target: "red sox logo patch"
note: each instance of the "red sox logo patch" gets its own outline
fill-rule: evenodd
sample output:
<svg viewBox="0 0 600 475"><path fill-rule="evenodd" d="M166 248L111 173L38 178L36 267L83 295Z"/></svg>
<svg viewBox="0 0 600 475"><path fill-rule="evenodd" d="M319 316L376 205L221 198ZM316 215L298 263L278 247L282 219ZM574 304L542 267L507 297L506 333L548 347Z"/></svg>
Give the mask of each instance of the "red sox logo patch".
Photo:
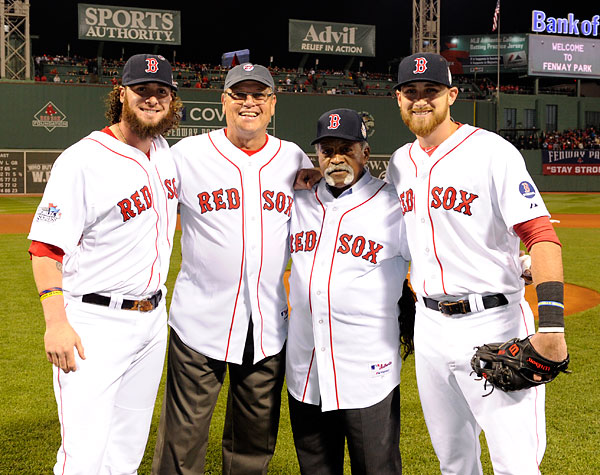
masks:
<svg viewBox="0 0 600 475"><path fill-rule="evenodd" d="M147 66L145 70L146 73L154 73L158 72L159 68L158 65L158 61L154 58L146 58Z"/></svg>
<svg viewBox="0 0 600 475"><path fill-rule="evenodd" d="M254 69L254 65L252 64L245 64L243 67L244 70L247 71L252 71Z"/></svg>
<svg viewBox="0 0 600 475"><path fill-rule="evenodd" d="M327 128L331 130L334 130L339 128L341 120L339 114L330 114L329 118L330 122Z"/></svg>
<svg viewBox="0 0 600 475"><path fill-rule="evenodd" d="M412 74L423 74L427 69L427 59L424 57L417 57L419 58L415 58L415 69Z"/></svg>

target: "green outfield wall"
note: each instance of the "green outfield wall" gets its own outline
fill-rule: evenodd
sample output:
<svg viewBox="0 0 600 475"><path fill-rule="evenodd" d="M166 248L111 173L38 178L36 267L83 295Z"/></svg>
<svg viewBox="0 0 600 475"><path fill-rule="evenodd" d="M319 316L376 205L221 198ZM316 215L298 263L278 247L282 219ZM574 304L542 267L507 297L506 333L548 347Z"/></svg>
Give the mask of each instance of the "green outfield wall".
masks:
<svg viewBox="0 0 600 475"><path fill-rule="evenodd" d="M104 100L111 87L100 85L45 84L26 82L0 82L0 99L5 125L0 129L0 193L41 193L48 176L51 163L61 151L93 130L98 130L106 125ZM295 142L308 153L315 152L309 144L314 137L317 118L324 112L330 109L343 107L352 108L362 113L368 126L369 140L373 155L371 167L375 175L383 177L389 156L401 145L414 139L402 122L394 96L368 96L279 93L277 97L276 114L268 131L281 138ZM600 112L600 98L581 98L541 95L534 96L501 94L501 118L506 108L515 109L517 125L524 121L527 109L535 109L537 124L546 124L548 105L557 106L558 130L585 127L586 112ZM184 137L222 128L225 122L220 102L220 92L216 90L181 89L179 94L184 104L184 115L180 128L167 138L171 145ZM541 152L535 151L522 151L530 172L541 191L600 191L600 176L542 176ZM458 100L452 108L453 119L472 124L491 130L496 130L496 107L492 101Z"/></svg>

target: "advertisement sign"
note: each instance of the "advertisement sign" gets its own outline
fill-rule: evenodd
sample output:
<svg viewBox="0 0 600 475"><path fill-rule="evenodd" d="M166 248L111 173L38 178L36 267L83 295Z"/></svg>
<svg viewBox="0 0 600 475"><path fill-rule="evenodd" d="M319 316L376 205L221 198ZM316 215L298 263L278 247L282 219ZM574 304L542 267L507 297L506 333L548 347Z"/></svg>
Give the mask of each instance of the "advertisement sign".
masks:
<svg viewBox="0 0 600 475"><path fill-rule="evenodd" d="M543 175L600 175L600 150L546 150L542 152Z"/></svg>
<svg viewBox="0 0 600 475"><path fill-rule="evenodd" d="M442 38L440 53L449 61L452 74L494 73L497 71L498 55L498 35L464 35L462 36L446 37ZM528 56L527 34L509 34L500 36L500 72L523 72L527 70Z"/></svg>
<svg viewBox="0 0 600 475"><path fill-rule="evenodd" d="M90 40L158 44L181 45L180 12L168 10L85 4L78 4L78 39Z"/></svg>
<svg viewBox="0 0 600 475"><path fill-rule="evenodd" d="M528 71L529 75L538 76L549 76L594 79L600 78L600 40L595 40L583 38L566 37L547 35L529 35L529 47L530 55Z"/></svg>
<svg viewBox="0 0 600 475"><path fill-rule="evenodd" d="M375 37L376 29L374 25L367 25L298 20L289 19L289 51L294 52L357 56L375 57Z"/></svg>

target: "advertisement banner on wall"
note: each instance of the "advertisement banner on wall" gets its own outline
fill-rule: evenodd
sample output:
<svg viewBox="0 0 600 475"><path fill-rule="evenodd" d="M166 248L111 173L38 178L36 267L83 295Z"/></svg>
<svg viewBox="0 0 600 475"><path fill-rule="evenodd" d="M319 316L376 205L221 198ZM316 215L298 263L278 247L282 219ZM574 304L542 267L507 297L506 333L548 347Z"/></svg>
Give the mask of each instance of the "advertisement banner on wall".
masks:
<svg viewBox="0 0 600 475"><path fill-rule="evenodd" d="M372 25L351 24L315 21L289 19L289 51L293 52L375 57L375 47L376 27Z"/></svg>
<svg viewBox="0 0 600 475"><path fill-rule="evenodd" d="M181 45L180 11L150 9L88 4L78 4L78 39L88 40L144 43L157 44Z"/></svg>
<svg viewBox="0 0 600 475"><path fill-rule="evenodd" d="M583 150L546 150L542 151L542 163L544 175L600 175L600 150Z"/></svg>
<svg viewBox="0 0 600 475"><path fill-rule="evenodd" d="M449 62L452 74L496 73L498 61L498 35L464 35L462 36L446 37L442 38L440 52ZM500 36L500 72L527 72L528 60L528 47L526 34L509 34Z"/></svg>

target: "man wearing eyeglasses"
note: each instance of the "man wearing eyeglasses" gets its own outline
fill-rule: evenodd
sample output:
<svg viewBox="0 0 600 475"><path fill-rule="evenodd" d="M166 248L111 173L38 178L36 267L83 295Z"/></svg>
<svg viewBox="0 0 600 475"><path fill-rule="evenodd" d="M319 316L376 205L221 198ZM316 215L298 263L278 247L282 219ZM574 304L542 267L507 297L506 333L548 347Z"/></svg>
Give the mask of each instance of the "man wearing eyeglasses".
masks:
<svg viewBox="0 0 600 475"><path fill-rule="evenodd" d="M171 331L166 390L152 472L158 474L203 473L211 418L227 369L230 381L223 441L223 473L265 474L275 448L285 364L284 346L287 334L288 310L283 275L290 255L287 243L293 198L293 187L298 170L312 168L311 162L298 146L267 134L267 127L275 111L276 101L273 79L266 67L246 63L232 68L227 75L221 101L226 120L226 128L181 140L172 149L177 168L182 231L182 267L176 282L170 312Z"/></svg>

